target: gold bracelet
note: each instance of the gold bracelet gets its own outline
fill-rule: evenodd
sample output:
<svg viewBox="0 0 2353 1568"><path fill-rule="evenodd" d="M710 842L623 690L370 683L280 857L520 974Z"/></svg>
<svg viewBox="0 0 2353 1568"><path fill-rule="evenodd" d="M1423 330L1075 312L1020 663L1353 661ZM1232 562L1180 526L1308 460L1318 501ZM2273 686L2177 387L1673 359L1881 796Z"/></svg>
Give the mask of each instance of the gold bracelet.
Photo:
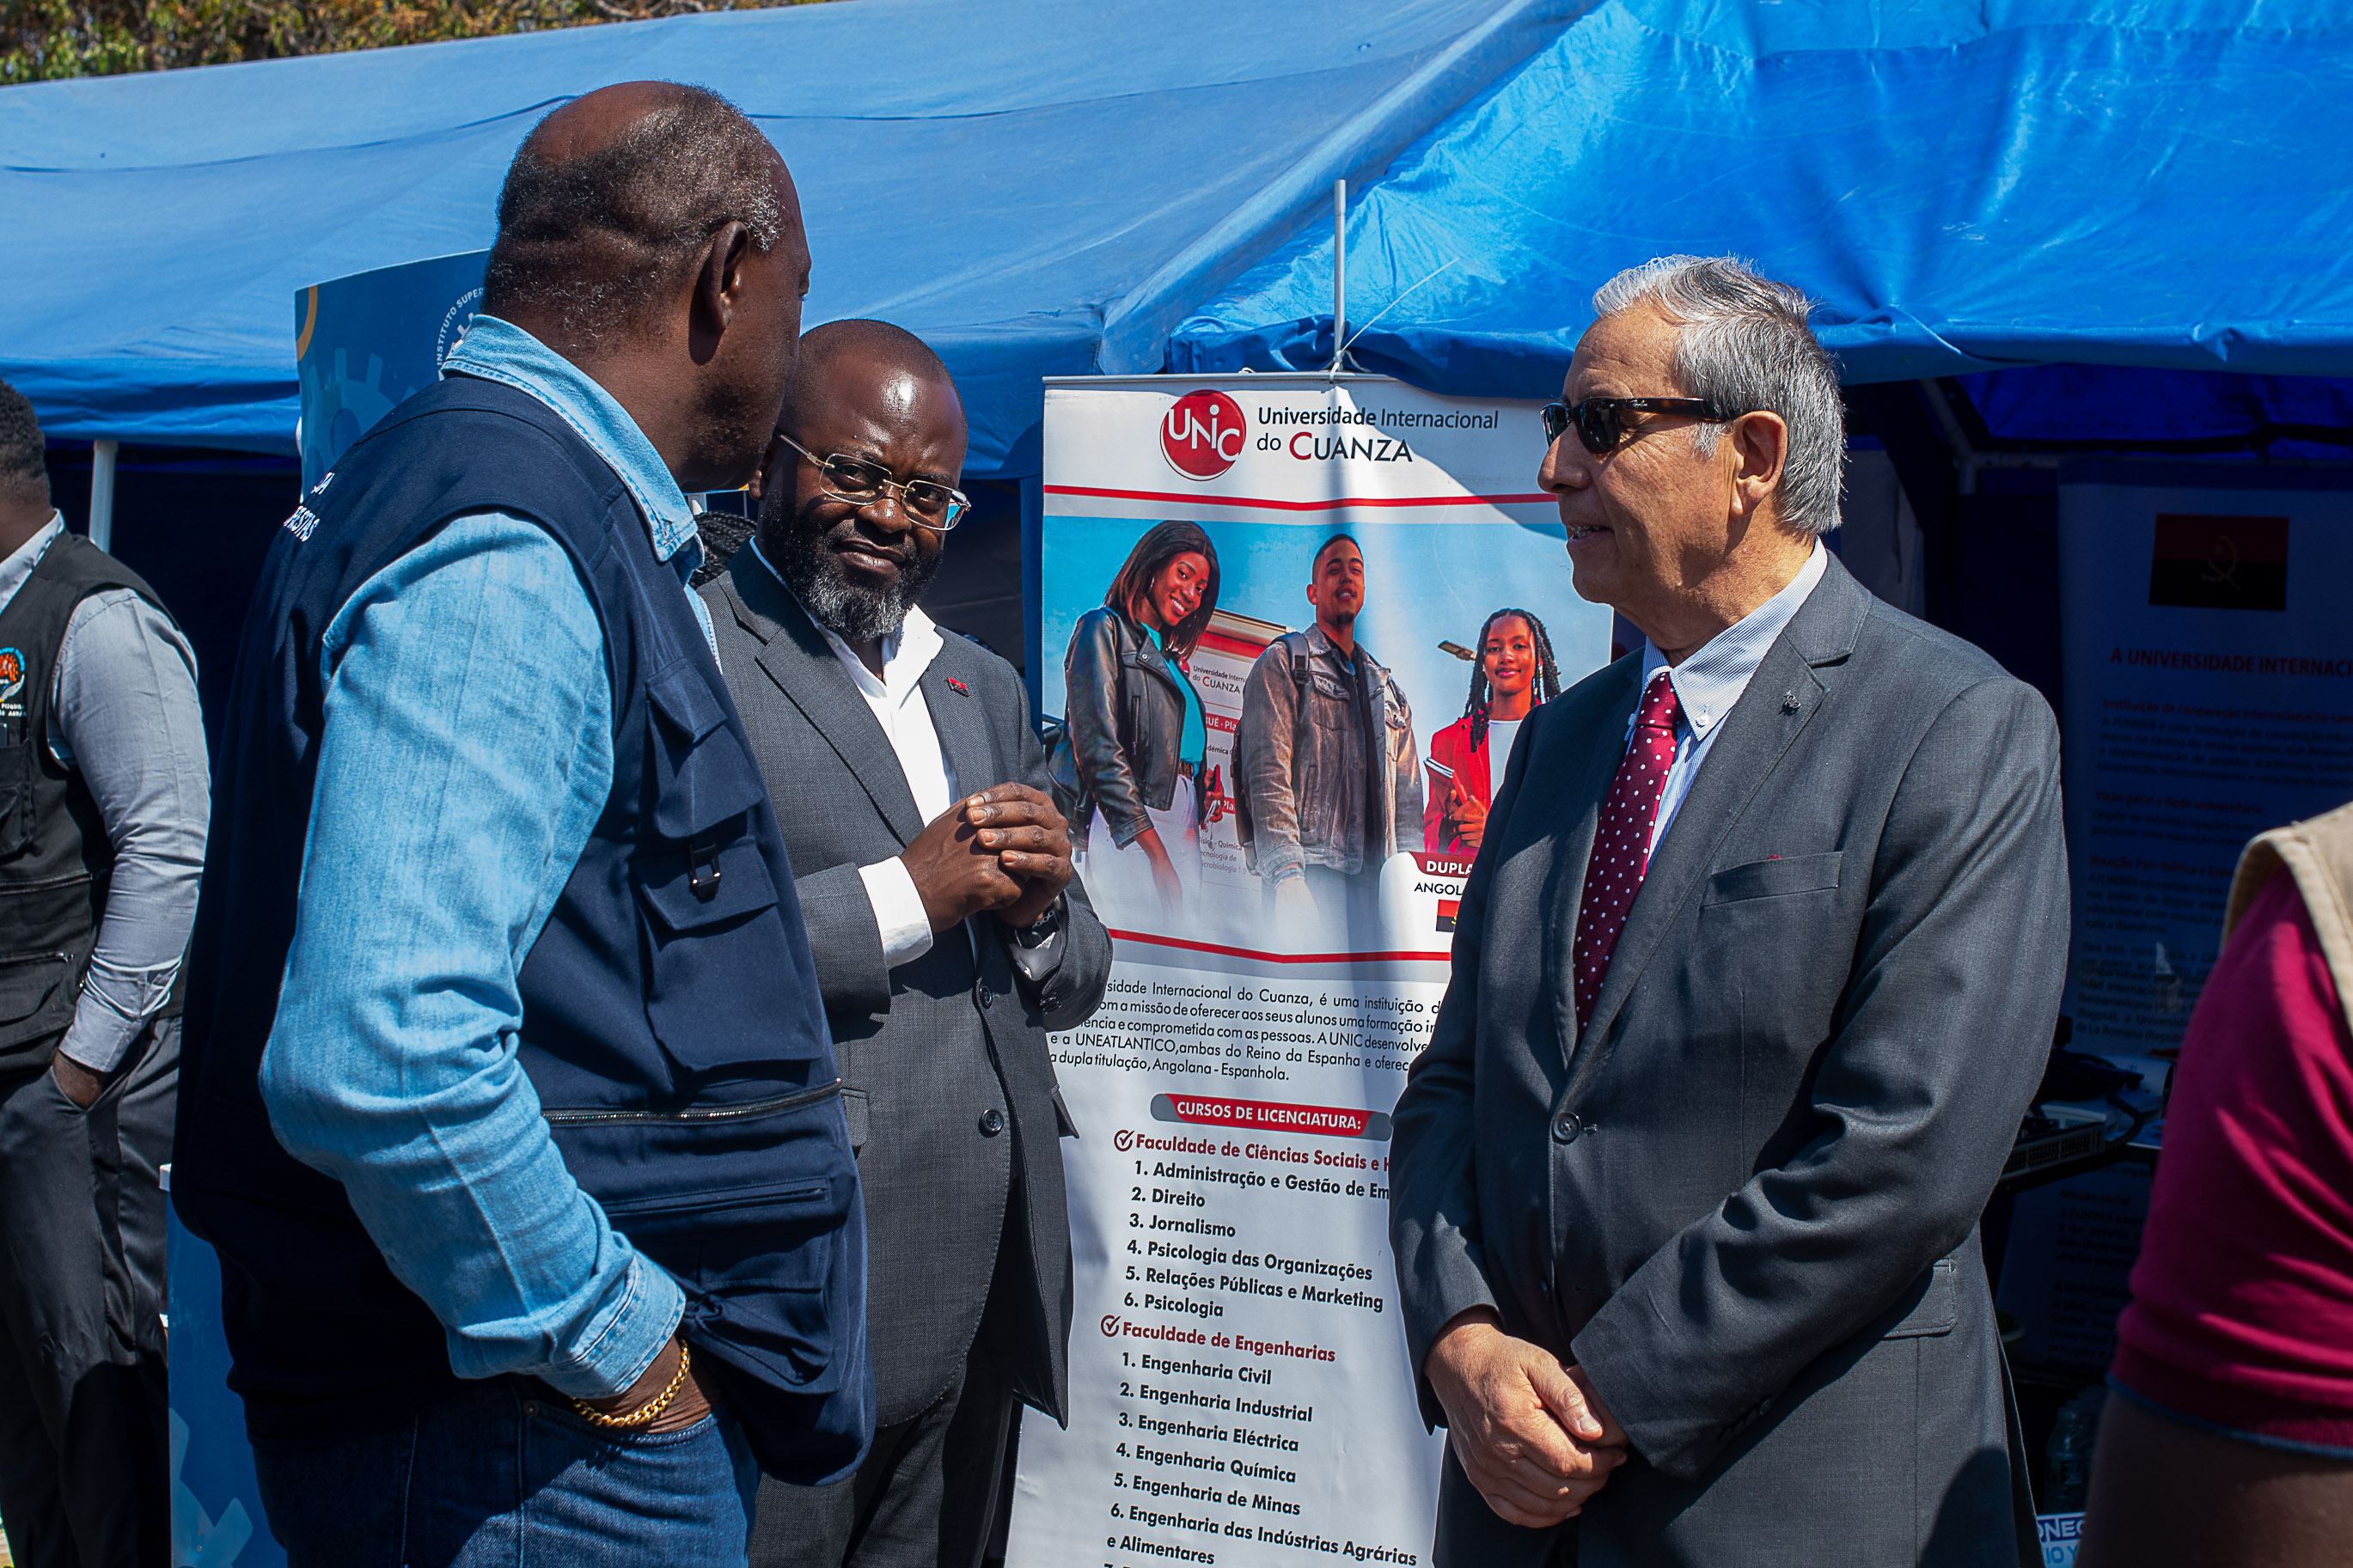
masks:
<svg viewBox="0 0 2353 1568"><path fill-rule="evenodd" d="M679 1364L671 1379L660 1394L636 1411L624 1415L607 1414L575 1397L566 1396L577 1414L591 1424L607 1428L637 1428L651 1423L670 1405L687 1379L691 1359L691 1348L681 1340Z"/></svg>

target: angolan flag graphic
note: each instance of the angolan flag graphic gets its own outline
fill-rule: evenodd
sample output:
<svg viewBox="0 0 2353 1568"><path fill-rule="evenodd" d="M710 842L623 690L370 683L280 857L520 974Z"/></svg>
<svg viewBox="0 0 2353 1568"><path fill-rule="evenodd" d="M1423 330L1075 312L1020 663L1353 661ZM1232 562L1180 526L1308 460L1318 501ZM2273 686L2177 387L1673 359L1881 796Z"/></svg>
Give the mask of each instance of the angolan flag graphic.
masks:
<svg viewBox="0 0 2353 1568"><path fill-rule="evenodd" d="M2283 516L2157 515L2147 603L2158 606L2285 611L2286 605L2289 520Z"/></svg>

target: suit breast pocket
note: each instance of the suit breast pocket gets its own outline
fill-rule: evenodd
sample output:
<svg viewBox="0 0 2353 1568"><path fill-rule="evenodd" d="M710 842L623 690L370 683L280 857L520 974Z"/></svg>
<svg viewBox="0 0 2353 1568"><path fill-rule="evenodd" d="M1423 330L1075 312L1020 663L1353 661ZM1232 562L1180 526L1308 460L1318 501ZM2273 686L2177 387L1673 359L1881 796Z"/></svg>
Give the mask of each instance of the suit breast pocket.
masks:
<svg viewBox="0 0 2353 1568"><path fill-rule="evenodd" d="M1778 857L1729 868L1711 875L1702 902L1704 908L1836 889L1840 886L1842 851L1791 857Z"/></svg>
<svg viewBox="0 0 2353 1568"><path fill-rule="evenodd" d="M1842 851L1770 858L1715 870L1704 884L1689 963L1694 1014L1721 1044L1736 1039L1750 1112L1763 1116L1770 1105L1786 1107L1813 1055L1831 1029L1846 976L1844 965L1802 962L1806 953L1852 952L1860 901L1841 890ZM1753 1151L1772 1135L1772 1127L1746 1125L1741 1143Z"/></svg>

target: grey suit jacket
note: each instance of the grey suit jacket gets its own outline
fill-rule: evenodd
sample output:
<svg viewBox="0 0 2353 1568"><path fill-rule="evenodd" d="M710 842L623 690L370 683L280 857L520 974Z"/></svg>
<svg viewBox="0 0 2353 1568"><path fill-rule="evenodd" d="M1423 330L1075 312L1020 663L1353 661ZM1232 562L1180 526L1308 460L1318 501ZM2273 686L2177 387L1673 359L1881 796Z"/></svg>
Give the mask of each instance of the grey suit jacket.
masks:
<svg viewBox="0 0 2353 1568"><path fill-rule="evenodd" d="M2066 961L2068 917L2055 724L2042 699L1980 652L1872 598L1834 560L1732 710L1649 867L1583 1038L1575 1026L1570 946L1590 847L1638 691L1640 656L1621 659L1535 711L1517 741L1461 906L1449 993L1397 1110L1391 1229L1413 1366L1452 1315L1489 1304L1513 1332L1582 1365L1630 1435L1633 1457L1588 1505L1577 1526L1583 1568L1624 1564L2014 1565L2032 1522L1975 1227L2046 1062ZM1440 1564L1537 1564L1554 1533L1510 1528L1490 1511L1450 1458L1440 1490ZM1425 1415L1443 1418L1424 1382Z"/></svg>
<svg viewBox="0 0 2353 1568"><path fill-rule="evenodd" d="M704 588L725 676L776 806L844 1078L845 1100L865 1195L869 1244L869 1324L881 1424L902 1422L927 1408L951 1384L989 1310L992 1354L1005 1357L1018 1394L1058 1420L1065 1420L1072 1278L1060 1136L1076 1133L1057 1086L1045 1032L1081 1024L1100 1003L1109 974L1111 942L1074 879L1060 964L1033 983L1012 965L1006 927L990 916L939 936L928 952L892 970L858 868L898 856L923 827L895 752L836 656L799 605L750 553ZM951 633L919 684L961 792L1013 780L1046 788L1045 767L1018 676L1001 658ZM999 1259L1000 1235L1017 1250Z"/></svg>

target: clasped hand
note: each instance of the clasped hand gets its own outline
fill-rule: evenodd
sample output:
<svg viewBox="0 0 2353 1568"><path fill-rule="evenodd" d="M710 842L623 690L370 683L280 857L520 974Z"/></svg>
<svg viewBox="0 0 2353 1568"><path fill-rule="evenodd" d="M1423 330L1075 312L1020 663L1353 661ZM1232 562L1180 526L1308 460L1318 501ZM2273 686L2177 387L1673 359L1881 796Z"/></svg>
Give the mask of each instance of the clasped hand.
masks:
<svg viewBox="0 0 2353 1568"><path fill-rule="evenodd" d="M1067 823L1049 795L1027 785L1008 782L962 798L923 828L902 857L935 932L944 931L976 914L989 910L1016 929L1034 924L1071 881L1073 872Z"/></svg>
<svg viewBox="0 0 2353 1568"><path fill-rule="evenodd" d="M1504 1334L1493 1312L1482 1309L1460 1315L1440 1332L1427 1359L1425 1372L1448 1417L1449 1441L1466 1476L1500 1518L1524 1528L1548 1528L1577 1514L1627 1456L1627 1435L1601 1403L1579 1367L1565 1364L1535 1344Z"/></svg>

